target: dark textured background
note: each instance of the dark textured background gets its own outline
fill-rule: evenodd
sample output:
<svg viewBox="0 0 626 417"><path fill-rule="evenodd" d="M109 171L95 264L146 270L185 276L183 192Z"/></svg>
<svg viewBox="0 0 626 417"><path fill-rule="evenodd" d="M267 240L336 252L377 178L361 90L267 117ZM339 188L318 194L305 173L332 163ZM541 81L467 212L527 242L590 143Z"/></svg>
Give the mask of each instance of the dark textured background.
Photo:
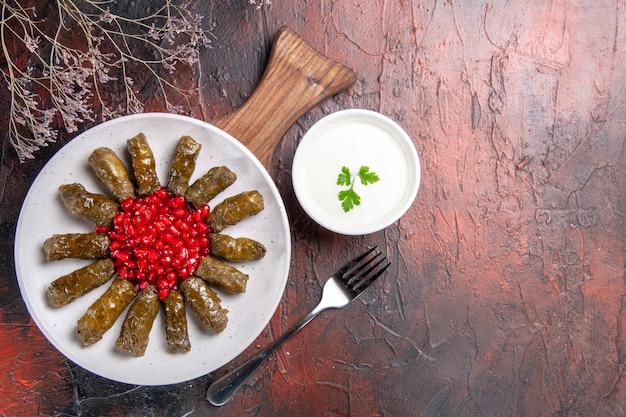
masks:
<svg viewBox="0 0 626 417"><path fill-rule="evenodd" d="M57 143L36 154L37 159L20 165L4 140L0 176L0 411L3 415L224 416L339 415L426 416L626 416L626 239L626 93L626 4L623 0L443 1L275 1L260 10L243 0L231 0L195 5L207 17L215 35L211 49L202 50L201 65L193 74L202 91L199 102L188 114L208 121L238 108L253 91L262 74L274 34L283 24L292 27L318 50L356 70L359 79L351 89L321 104L300 119L278 145L269 169L284 198L292 226L293 257L287 290L271 324L241 357L248 357L306 314L319 298L321 285L335 267L369 243L383 246L395 263L381 284L347 309L322 315L280 349L224 408L214 408L203 399L209 382L227 370L181 384L163 387L126 386L100 378L67 361L44 338L29 317L17 287L13 262L13 237L20 205L32 181L48 158L72 137L63 134ZM292 191L290 176L292 156L303 133L325 114L345 108L366 108L386 114L402 125L412 137L422 161L422 185L415 204L400 221L381 232L363 237L337 236L314 225L301 210ZM161 110L149 83L142 91L152 110ZM141 8L142 2L120 1L118 7ZM7 107L5 90L0 100Z"/></svg>

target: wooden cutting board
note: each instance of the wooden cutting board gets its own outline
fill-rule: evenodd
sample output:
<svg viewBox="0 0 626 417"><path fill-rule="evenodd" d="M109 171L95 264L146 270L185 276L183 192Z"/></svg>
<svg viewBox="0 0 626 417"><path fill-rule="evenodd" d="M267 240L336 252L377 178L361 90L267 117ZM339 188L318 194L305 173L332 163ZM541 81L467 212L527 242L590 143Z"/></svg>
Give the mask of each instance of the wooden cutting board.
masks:
<svg viewBox="0 0 626 417"><path fill-rule="evenodd" d="M294 31L287 27L282 27L278 32L272 45L268 62L263 76L253 93L239 109L212 122L216 126L227 132L248 147L257 158L268 168L275 148L287 131L299 118L313 107L325 99L349 88L356 80L356 72L318 52Z"/></svg>

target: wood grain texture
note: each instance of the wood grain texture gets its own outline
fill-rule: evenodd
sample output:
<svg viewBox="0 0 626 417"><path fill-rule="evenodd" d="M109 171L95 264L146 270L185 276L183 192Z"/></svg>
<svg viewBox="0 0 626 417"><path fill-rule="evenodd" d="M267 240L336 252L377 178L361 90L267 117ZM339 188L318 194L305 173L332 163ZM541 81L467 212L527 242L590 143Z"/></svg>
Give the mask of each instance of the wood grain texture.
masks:
<svg viewBox="0 0 626 417"><path fill-rule="evenodd" d="M20 203L40 167L62 144L43 150L40 160L20 165L6 149L2 159L1 266L2 351L8 350L5 334L24 347L23 361L0 359L0 368L12 370L0 389L0 398L11 398L30 415L28 404L41 402L38 415L156 415L265 416L288 415L419 416L619 416L626 415L626 224L626 35L626 9L622 1L562 0L517 2L462 1L275 1L260 9L242 0L229 0L208 8L215 23L213 47L202 52L202 65L195 76L203 94L191 114L213 121L242 106L262 79L272 41L282 26L289 26L316 50L354 70L358 79L349 90L313 107L284 134L267 163L285 202L292 229L293 259L285 295L269 326L241 357L251 355L308 312L318 299L323 281L336 267L370 243L384 247L394 263L383 282L346 310L325 313L282 347L225 407L213 408L203 399L207 385L241 359L206 377L168 387L135 387L109 382L55 356L45 362L49 372L33 366L36 347L47 343L37 331L19 332L30 322L18 291L12 264L12 241ZM396 120L411 135L422 162L422 185L412 209L398 222L378 234L355 237L339 236L317 227L299 207L292 190L290 175L293 153L304 132L325 114L347 108L364 108L378 111ZM59 386L42 400L40 386L46 375L58 376Z"/></svg>
<svg viewBox="0 0 626 417"><path fill-rule="evenodd" d="M266 165L273 155L276 147L289 128L305 113L322 101L350 87L356 81L356 74L349 68L332 60L316 51L302 38L290 28L282 27L276 35L264 75L253 93L241 107L211 123L229 133L249 148Z"/></svg>

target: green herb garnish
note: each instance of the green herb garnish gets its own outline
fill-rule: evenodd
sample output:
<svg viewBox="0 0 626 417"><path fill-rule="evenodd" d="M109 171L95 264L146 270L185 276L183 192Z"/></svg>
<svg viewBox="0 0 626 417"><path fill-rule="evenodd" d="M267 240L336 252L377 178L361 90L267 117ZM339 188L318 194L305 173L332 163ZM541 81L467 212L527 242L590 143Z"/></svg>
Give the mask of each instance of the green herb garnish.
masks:
<svg viewBox="0 0 626 417"><path fill-rule="evenodd" d="M356 182L356 178L351 174L348 167L343 166L337 180L337 184L343 186L348 186L348 189L340 191L338 195L339 200L341 201L344 212L348 212L356 206L360 205L361 198L354 190L354 186ZM376 183L379 179L378 175L374 172L367 166L361 166L359 171L356 176L360 178L361 184L366 185Z"/></svg>

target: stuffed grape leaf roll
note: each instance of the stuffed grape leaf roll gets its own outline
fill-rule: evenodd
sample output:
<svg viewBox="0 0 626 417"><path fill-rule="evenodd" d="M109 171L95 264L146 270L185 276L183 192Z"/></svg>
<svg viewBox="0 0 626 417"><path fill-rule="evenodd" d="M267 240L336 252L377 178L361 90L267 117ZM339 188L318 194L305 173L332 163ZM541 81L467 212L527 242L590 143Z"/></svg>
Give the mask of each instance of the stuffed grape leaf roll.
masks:
<svg viewBox="0 0 626 417"><path fill-rule="evenodd" d="M93 233L79 233L55 234L46 240L43 245L47 261L54 261L68 258L79 259L90 259L103 258L108 255L110 240L106 234Z"/></svg>
<svg viewBox="0 0 626 417"><path fill-rule="evenodd" d="M168 183L167 188L171 194L184 197L189 185L189 181L195 169L195 161L202 146L189 136L184 136L179 139L171 163Z"/></svg>
<svg viewBox="0 0 626 417"><path fill-rule="evenodd" d="M104 284L114 275L115 271L113 261L109 258L105 258L92 263L71 273L58 278L49 285L47 292L48 302L54 307L59 307L67 304L79 297Z"/></svg>
<svg viewBox="0 0 626 417"><path fill-rule="evenodd" d="M152 285L148 285L140 292L138 296L131 305L124 320L120 334L116 341L116 346L121 349L137 357L144 355L149 341L149 334L159 310L160 304L156 288Z"/></svg>
<svg viewBox="0 0 626 417"><path fill-rule="evenodd" d="M188 326L186 316L185 301L183 296L179 291L171 289L167 297L162 300L164 311L164 322L166 335L167 347L170 352L189 352L191 347L188 332Z"/></svg>
<svg viewBox="0 0 626 417"><path fill-rule="evenodd" d="M111 327L119 317L127 306L131 303L135 296L136 292L132 284L127 280L115 277L112 282L110 287L90 306L82 317L77 322L77 326L76 333L82 338L84 347L98 342L102 337Z"/></svg>
<svg viewBox="0 0 626 417"><path fill-rule="evenodd" d="M137 135L127 140L127 147L131 157L132 165L133 170L137 187L136 191L138 195L143 196L151 194L161 187L156 171L156 163L153 154L146 137L142 132Z"/></svg>
<svg viewBox="0 0 626 417"><path fill-rule="evenodd" d="M244 262L258 260L263 258L267 251L264 245L257 241L249 238L243 237L236 238L226 235L218 233L209 233L211 254L215 256L231 262Z"/></svg>
<svg viewBox="0 0 626 417"><path fill-rule="evenodd" d="M95 175L100 181L111 193L119 202L135 197L135 189L134 185L130 179L128 172L125 166L118 156L110 149L105 147L101 147L94 150L88 158L88 162L94 171Z"/></svg>
<svg viewBox="0 0 626 417"><path fill-rule="evenodd" d="M194 314L203 325L206 328L213 333L216 334L224 330L228 321L226 314L228 310L221 308L221 301L217 294L200 278L194 276L190 276L182 282L180 288L185 298L185 300L190 307Z"/></svg>
<svg viewBox="0 0 626 417"><path fill-rule="evenodd" d="M248 279L248 275L240 271L236 268L211 257L204 257L200 262L195 272L196 276L201 278L208 283L217 286L235 294L245 292Z"/></svg>
<svg viewBox="0 0 626 417"><path fill-rule="evenodd" d="M209 223L212 232L220 232L225 228L236 224L249 217L257 214L264 209L264 201L262 196L257 190L243 192L243 193L227 198L220 203L212 210L207 219Z"/></svg>
<svg viewBox="0 0 626 417"><path fill-rule="evenodd" d="M207 204L216 196L235 182L237 178L236 174L228 168L224 166L212 167L205 175L204 175L196 180L187 190L185 196L187 201L191 203L195 208L199 208Z"/></svg>
<svg viewBox="0 0 626 417"><path fill-rule="evenodd" d="M120 208L118 203L101 194L87 192L81 184L74 183L72 184L64 184L59 187L60 197L64 205L72 214L80 216L88 220L97 225L110 226L113 219L119 212Z"/></svg>

